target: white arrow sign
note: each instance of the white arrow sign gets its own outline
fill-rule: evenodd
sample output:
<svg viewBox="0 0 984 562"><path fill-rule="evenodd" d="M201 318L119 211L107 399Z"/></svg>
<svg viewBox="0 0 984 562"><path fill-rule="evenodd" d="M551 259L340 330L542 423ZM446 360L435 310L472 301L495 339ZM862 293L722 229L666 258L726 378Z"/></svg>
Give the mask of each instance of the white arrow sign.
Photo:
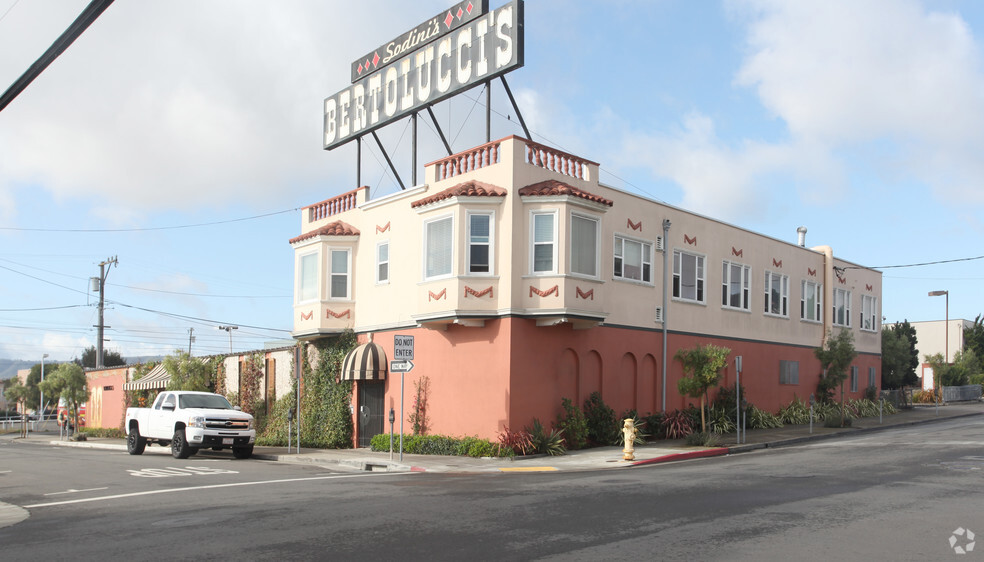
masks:
<svg viewBox="0 0 984 562"><path fill-rule="evenodd" d="M414 367L414 363L409 360L403 361L390 361L390 371L396 373L406 373L411 371Z"/></svg>

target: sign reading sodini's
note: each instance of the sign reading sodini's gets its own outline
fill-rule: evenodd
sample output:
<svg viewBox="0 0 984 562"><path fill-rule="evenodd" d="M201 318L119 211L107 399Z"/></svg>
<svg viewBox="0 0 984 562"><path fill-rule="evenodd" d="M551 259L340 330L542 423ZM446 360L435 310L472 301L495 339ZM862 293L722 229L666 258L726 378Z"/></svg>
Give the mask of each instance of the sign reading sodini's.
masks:
<svg viewBox="0 0 984 562"><path fill-rule="evenodd" d="M514 0L508 4L468 23L444 37L398 59L325 100L324 105L324 148L330 150L429 105L436 103L463 91L476 84L501 75L523 65L523 0Z"/></svg>
<svg viewBox="0 0 984 562"><path fill-rule="evenodd" d="M488 0L462 0L455 5L371 52L351 63L351 82L354 83L384 67L399 57L409 53L447 34L474 19L488 12Z"/></svg>

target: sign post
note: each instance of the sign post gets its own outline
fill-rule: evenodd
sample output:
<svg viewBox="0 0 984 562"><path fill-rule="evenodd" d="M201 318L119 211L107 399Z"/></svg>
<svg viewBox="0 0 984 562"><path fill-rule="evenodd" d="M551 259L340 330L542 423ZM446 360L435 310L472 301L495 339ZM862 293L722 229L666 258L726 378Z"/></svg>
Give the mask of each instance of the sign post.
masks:
<svg viewBox="0 0 984 562"><path fill-rule="evenodd" d="M390 372L401 372L400 404L401 408L400 415L400 461L403 462L403 447L404 421L405 417L404 406L405 373L413 369L414 347L414 336L410 335L394 335L394 360L390 365Z"/></svg>

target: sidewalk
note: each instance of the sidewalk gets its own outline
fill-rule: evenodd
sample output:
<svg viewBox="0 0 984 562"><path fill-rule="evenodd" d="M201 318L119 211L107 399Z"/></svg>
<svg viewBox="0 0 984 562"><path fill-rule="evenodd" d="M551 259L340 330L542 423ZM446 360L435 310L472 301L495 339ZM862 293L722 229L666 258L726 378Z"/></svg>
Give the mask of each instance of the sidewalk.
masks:
<svg viewBox="0 0 984 562"><path fill-rule="evenodd" d="M809 425L787 426L777 429L748 430L745 442L737 445L735 433L722 436L720 446L715 448L689 447L681 440L665 440L635 447L635 461L623 461L621 447L602 447L576 451L557 457L535 456L512 459L460 457L404 454L401 461L399 452L374 452L368 449L323 450L302 448L299 453L284 447L255 447L253 458L278 462L308 463L328 468L355 471L383 471L402 472L413 471L469 473L484 472L535 472L589 470L621 468L704 457L742 453L765 448L788 446L814 440L828 439L899 427L984 414L984 402L965 402L941 406L938 410L933 406L920 406L884 417L882 424L877 417L855 420L852 428L825 428L815 423L811 434ZM108 449L126 451L123 440L94 438L83 442L58 441L56 435L32 434L26 440L54 445ZM170 454L170 448L155 446L147 447L145 454ZM214 454L232 457L228 451Z"/></svg>

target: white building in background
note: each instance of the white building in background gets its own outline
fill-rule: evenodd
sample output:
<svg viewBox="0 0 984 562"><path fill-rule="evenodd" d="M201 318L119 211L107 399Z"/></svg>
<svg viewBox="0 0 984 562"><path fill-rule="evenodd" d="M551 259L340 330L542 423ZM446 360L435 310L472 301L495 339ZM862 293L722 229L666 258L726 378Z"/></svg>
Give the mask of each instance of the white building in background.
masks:
<svg viewBox="0 0 984 562"><path fill-rule="evenodd" d="M948 363L953 363L956 352L963 350L964 342L964 329L973 327L973 321L962 319L949 319L948 321L943 320L916 322L909 322L915 330L917 341L917 349L920 366L917 374L922 378L922 389L932 389L934 382L933 370L925 358L930 355L941 354L945 356Z"/></svg>

